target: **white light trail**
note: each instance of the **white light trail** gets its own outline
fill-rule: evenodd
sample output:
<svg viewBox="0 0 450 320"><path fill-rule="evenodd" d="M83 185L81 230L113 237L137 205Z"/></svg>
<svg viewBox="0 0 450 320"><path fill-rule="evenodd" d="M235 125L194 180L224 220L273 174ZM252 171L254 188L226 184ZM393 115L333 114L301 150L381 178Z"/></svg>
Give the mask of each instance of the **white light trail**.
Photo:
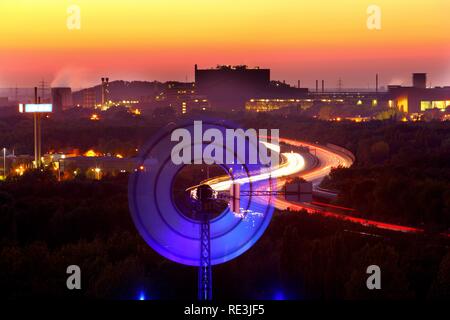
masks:
<svg viewBox="0 0 450 320"><path fill-rule="evenodd" d="M227 177L227 181L220 181L224 178L211 179L208 183L215 191L224 191L230 188L232 183L247 184L245 183L255 182L272 178L279 178L291 175L299 172L305 168L305 162L304 157L297 153L292 152L290 153L281 153L282 156L285 160L281 165L276 168L268 168L266 172L262 172L254 176L236 179L237 180L232 181ZM280 149L279 146L266 142L262 142L268 148L272 150L272 152L279 152Z"/></svg>

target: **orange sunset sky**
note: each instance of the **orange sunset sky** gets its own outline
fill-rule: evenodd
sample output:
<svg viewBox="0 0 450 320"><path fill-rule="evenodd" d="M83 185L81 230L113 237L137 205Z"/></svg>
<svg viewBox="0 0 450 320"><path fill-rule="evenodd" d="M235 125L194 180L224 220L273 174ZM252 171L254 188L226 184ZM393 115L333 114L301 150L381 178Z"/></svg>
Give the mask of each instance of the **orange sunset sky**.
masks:
<svg viewBox="0 0 450 320"><path fill-rule="evenodd" d="M428 72L431 85L450 85L450 0L373 0L321 0L312 1L296 0L50 0L0 0L0 87L33 86L43 79L52 85L68 85L77 88L98 83L101 76L108 76L113 80L193 80L194 63L202 67L212 67L218 64L243 64L271 68L272 79L283 80L295 85L300 78L302 86L314 86L315 79L324 79L328 87L337 87L338 78L342 78L344 87L373 87L376 71L380 74L381 85L394 84L409 84L411 72ZM367 6L375 4L381 8L381 30L367 30ZM68 30L67 25L67 8L74 4L80 7L81 30Z"/></svg>

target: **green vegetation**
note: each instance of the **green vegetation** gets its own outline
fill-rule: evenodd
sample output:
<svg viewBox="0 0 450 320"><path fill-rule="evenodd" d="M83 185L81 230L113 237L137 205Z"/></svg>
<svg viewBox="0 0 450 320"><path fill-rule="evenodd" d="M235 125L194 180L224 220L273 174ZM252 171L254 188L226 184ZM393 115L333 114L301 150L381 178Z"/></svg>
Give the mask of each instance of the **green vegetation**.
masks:
<svg viewBox="0 0 450 320"><path fill-rule="evenodd" d="M367 299L450 298L450 253L447 239L435 236L436 232L446 231L450 226L450 167L450 124L441 122L419 123L399 123L391 121L376 121L368 123L336 122L313 120L294 116L254 115L234 114L231 120L251 128L281 128L281 136L322 143L333 143L347 148L356 155L357 161L351 169L335 169L322 185L339 191L337 203L356 208L364 217L424 227L429 233L417 235L375 230L343 221L309 215L304 212L277 212L264 236L245 254L229 263L214 268L215 298L271 299L280 289L289 299ZM138 234L130 218L127 200L127 176L97 180L81 179L59 182L50 174L28 171L24 175L0 183L0 278L1 296L10 299L25 297L63 297L133 299L143 288L150 299L196 298L197 270L167 261L150 249ZM55 150L68 147L84 150L92 148L102 152L123 153L142 143L157 129L172 120L155 114L147 118L135 118L124 115L93 122L85 118L75 118L71 121L54 119L44 121L44 146ZM0 119L0 139L4 145L15 148L17 153L32 153L32 124L29 118ZM368 291L365 285L367 265L378 264L382 271L382 291ZM72 264L80 265L82 272L82 291L66 290L66 267Z"/></svg>
<svg viewBox="0 0 450 320"><path fill-rule="evenodd" d="M182 298L191 299L196 296L196 268L182 266L166 260L151 250L137 233L129 215L127 205L126 178L105 179L101 181L75 180L58 183L53 177L44 173L28 173L21 177L3 184L0 193L0 283L3 298L13 299L28 296L133 299L143 287L151 298ZM278 212L266 233L254 247L237 259L214 268L215 294L216 298L238 298L271 299L275 291L282 290L289 299L357 299L450 297L448 275L450 256L444 240L419 236L376 231L376 236L369 235L375 231L350 223L309 215L304 212ZM369 264L379 264L383 273L383 291L370 291L365 288L366 269ZM75 292L66 289L66 267L72 264L80 265L82 272L82 291Z"/></svg>

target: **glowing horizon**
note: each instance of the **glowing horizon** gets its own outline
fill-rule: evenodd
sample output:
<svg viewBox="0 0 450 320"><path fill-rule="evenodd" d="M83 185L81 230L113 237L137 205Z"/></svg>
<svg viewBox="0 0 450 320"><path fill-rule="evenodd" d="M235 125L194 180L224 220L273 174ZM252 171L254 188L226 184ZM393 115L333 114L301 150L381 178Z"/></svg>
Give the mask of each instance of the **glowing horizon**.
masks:
<svg viewBox="0 0 450 320"><path fill-rule="evenodd" d="M411 72L428 72L433 85L450 85L450 20L446 17L450 9L450 2L442 0L430 0L424 5L420 0L398 1L379 0L375 2L382 10L382 30L368 30L366 26L367 7L374 2L365 0L341 1L325 0L320 2L291 0L264 1L250 0L236 2L228 0L154 0L150 3L137 0L117 1L95 0L3 0L0 4L0 87L32 86L43 78L50 83L80 87L97 83L100 76L124 80L166 80L193 81L193 66L196 62L201 67L213 67L218 64L244 64L272 69L272 79L285 80L295 85L301 79L302 86L313 87L315 79L324 79L327 86L336 87L338 78L342 78L345 87L360 87L373 86L375 73L379 72L382 85L395 83L408 84ZM81 8L81 30L69 30L66 25L68 16L67 9L73 3Z"/></svg>

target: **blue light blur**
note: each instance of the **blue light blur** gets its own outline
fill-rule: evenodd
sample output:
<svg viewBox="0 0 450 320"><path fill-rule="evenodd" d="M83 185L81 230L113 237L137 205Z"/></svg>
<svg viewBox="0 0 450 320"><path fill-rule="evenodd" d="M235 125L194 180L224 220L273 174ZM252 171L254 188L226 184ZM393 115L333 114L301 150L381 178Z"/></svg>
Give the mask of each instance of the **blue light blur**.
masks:
<svg viewBox="0 0 450 320"><path fill-rule="evenodd" d="M198 250L200 243L200 224L182 215L173 202L172 195L173 182L182 165L177 165L170 161L157 161L157 159L170 158L173 147L175 143L169 139L175 127L169 126L153 137L146 146L141 148L138 163L144 165L152 163L153 170L147 171L138 170L130 175L129 186L129 202L132 218L140 234L151 248L164 257L175 262L192 266L200 266L200 257ZM244 209L242 215L237 215L227 208L219 217L212 220L210 225L211 241L211 265L224 263L237 257L252 247L263 234L270 222L274 211L274 201L270 198L264 198L262 202L255 197L241 197L239 207ZM241 165L236 157L231 164L224 164L224 169L228 172L232 169L234 181L265 170L260 163ZM276 179L271 178L266 180L246 182L241 184L241 191L272 190L276 185ZM236 127L224 125L222 121L204 122L203 126L204 130L211 129L220 130L226 137L226 129ZM187 122L176 126L188 130L191 136L195 135L193 123ZM248 152L257 149L258 145L248 144ZM224 147L224 154L231 152Z"/></svg>
<svg viewBox="0 0 450 320"><path fill-rule="evenodd" d="M142 301L146 300L145 292L143 291L142 291L139 293L138 300Z"/></svg>
<svg viewBox="0 0 450 320"><path fill-rule="evenodd" d="M276 291L272 299L272 300L277 301L281 301L286 300L286 298L283 292L281 291Z"/></svg>

